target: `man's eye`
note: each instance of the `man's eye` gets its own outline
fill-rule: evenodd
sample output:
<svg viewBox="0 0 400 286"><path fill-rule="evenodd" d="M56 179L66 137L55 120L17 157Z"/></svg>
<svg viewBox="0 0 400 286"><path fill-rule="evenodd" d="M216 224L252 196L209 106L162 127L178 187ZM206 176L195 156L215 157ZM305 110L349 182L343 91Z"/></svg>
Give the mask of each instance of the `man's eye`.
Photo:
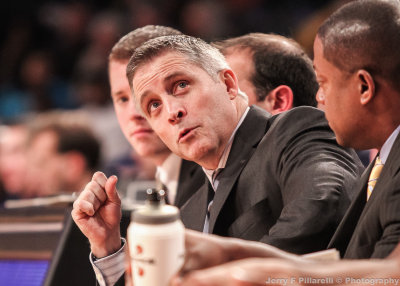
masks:
<svg viewBox="0 0 400 286"><path fill-rule="evenodd" d="M179 82L178 85L179 88L184 88L189 84L186 82Z"/></svg>
<svg viewBox="0 0 400 286"><path fill-rule="evenodd" d="M129 98L122 97L118 99L118 102L124 103L129 101Z"/></svg>
<svg viewBox="0 0 400 286"><path fill-rule="evenodd" d="M129 101L129 97L123 96L119 96L117 97L113 97L113 99L114 103L119 104L125 103Z"/></svg>
<svg viewBox="0 0 400 286"><path fill-rule="evenodd" d="M151 113L155 111L155 110L159 108L160 104L161 105L159 101L152 101L149 105L148 109L149 113Z"/></svg>

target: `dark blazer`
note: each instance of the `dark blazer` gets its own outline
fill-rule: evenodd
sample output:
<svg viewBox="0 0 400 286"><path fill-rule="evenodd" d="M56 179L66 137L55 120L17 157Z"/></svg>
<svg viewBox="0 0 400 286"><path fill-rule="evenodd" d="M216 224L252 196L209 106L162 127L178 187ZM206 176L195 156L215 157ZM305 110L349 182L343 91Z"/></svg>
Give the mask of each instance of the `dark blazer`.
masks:
<svg viewBox="0 0 400 286"><path fill-rule="evenodd" d="M193 162L182 159L178 183L177 191L175 199L174 205L178 207L178 208L182 207L187 200L204 184L206 177L201 167L197 164Z"/></svg>
<svg viewBox="0 0 400 286"><path fill-rule="evenodd" d="M328 247L340 249L341 255L345 258L353 259L374 258L383 258L389 255L396 246L400 240L400 134L396 139L369 200L366 202L368 178L374 164L373 161L365 171L360 180L357 197L352 203L342 222L339 226Z"/></svg>
<svg viewBox="0 0 400 286"><path fill-rule="evenodd" d="M299 107L273 117L259 108L252 106L235 136L225 169L218 176L219 186L215 194L210 212L209 229L210 233L226 236L264 242L294 253L305 253L325 249L330 239L348 207L352 198L355 185L363 168L354 151L339 147L322 111L309 107ZM205 220L208 192L211 187L207 183L181 208L181 217L187 227L201 231Z"/></svg>

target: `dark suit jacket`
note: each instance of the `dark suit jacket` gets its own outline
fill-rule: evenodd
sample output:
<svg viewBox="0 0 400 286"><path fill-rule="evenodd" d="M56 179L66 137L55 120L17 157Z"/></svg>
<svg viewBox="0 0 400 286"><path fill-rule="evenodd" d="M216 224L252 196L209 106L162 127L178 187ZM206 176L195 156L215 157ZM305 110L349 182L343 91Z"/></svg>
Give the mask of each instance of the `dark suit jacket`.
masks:
<svg viewBox="0 0 400 286"><path fill-rule="evenodd" d="M348 207L353 196L354 187L363 168L354 151L342 148L336 142L335 137L328 125L323 112L311 107L299 107L273 117L253 105L236 134L226 166L218 177L220 181L215 195L210 213L209 232L220 235L264 242L294 253L306 253L326 248L330 239ZM181 209L181 217L187 227L201 231L205 220L208 190L211 186L206 183Z"/></svg>
<svg viewBox="0 0 400 286"><path fill-rule="evenodd" d="M197 164L193 162L182 159L182 163L181 164L177 191L174 204L176 207L181 208L188 199L204 184L206 177L201 167Z"/></svg>
<svg viewBox="0 0 400 286"><path fill-rule="evenodd" d="M358 195L351 205L349 209L331 241L329 247L337 248L345 258L357 259L368 258L383 258L389 255L396 246L400 240L400 134L394 143L388 158L384 166L370 198L367 204L366 199L367 186L369 175L372 169L374 162L366 169L360 180Z"/></svg>

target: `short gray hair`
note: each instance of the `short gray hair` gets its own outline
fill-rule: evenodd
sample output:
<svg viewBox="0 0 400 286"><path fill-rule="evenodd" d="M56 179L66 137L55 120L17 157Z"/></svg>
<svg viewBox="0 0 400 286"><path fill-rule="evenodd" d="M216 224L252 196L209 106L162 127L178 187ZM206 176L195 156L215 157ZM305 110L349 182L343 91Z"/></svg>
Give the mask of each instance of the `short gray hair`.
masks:
<svg viewBox="0 0 400 286"><path fill-rule="evenodd" d="M220 51L199 38L183 35L175 35L171 36L164 36L149 40L141 46L136 49L127 66L127 77L132 90L132 81L136 71L142 65L165 52L172 51L180 53L188 58L188 60L204 70L215 80L217 80L217 76L219 72L225 69L229 69L229 66Z"/></svg>

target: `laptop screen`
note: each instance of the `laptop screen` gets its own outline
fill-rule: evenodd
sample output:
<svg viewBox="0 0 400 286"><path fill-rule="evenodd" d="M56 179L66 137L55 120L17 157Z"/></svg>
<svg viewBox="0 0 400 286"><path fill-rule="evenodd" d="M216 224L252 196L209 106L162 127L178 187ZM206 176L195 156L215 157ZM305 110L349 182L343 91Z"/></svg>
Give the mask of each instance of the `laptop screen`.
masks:
<svg viewBox="0 0 400 286"><path fill-rule="evenodd" d="M21 209L0 209L0 284L12 286L13 285L42 286L50 265L53 254L58 244L63 228L66 209L62 208L25 208Z"/></svg>
<svg viewBox="0 0 400 286"><path fill-rule="evenodd" d="M0 208L0 285L37 286L43 286L96 285L95 274L89 260L90 246L87 239L72 220L70 208L46 208L38 207L32 209L28 208L4 210ZM126 237L126 231L130 221L130 211L122 211L121 235ZM116 285L124 285L123 279Z"/></svg>
<svg viewBox="0 0 400 286"><path fill-rule="evenodd" d="M50 262L47 260L32 260L12 259L8 260L3 258L0 262L0 280L3 285L13 286L30 285L42 285L44 281L46 273L48 269Z"/></svg>

